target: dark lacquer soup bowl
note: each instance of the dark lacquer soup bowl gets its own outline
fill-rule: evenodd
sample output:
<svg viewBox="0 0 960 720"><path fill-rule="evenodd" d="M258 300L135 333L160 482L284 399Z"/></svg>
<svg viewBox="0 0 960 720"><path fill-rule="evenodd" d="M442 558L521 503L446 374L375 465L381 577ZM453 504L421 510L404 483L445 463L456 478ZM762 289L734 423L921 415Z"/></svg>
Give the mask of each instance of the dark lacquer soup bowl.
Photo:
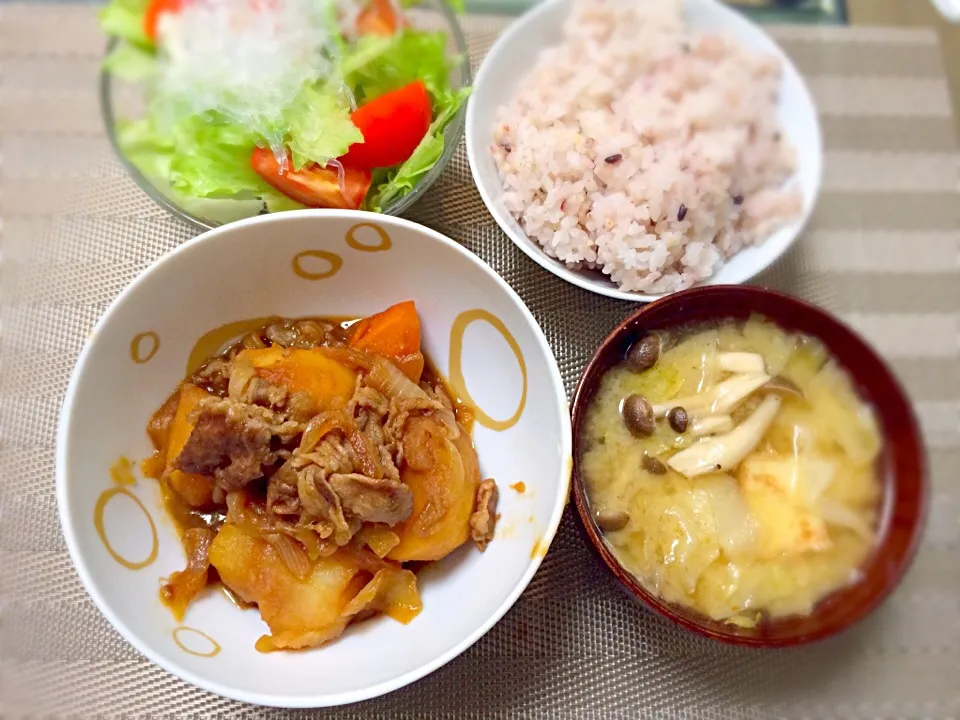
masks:
<svg viewBox="0 0 960 720"><path fill-rule="evenodd" d="M717 286L698 288L668 296L636 311L610 333L593 355L577 385L572 404L574 466L572 488L577 510L588 542L628 592L648 608L694 632L722 642L757 647L780 647L813 641L838 633L865 617L891 593L905 573L918 547L925 515L927 488L925 455L917 423L906 395L890 369L859 336L825 311L789 296L761 288L741 286ZM701 613L666 601L646 588L620 561L598 525L597 508L592 506L584 476L585 431L587 413L606 373L623 362L626 354L637 341L648 335L728 319L743 322L759 313L782 329L818 340L852 381L852 390L872 409L881 442L876 458L875 477L879 486L879 499L872 542L852 581L823 596L808 613L770 617L760 613L754 626L744 627L713 619Z"/></svg>

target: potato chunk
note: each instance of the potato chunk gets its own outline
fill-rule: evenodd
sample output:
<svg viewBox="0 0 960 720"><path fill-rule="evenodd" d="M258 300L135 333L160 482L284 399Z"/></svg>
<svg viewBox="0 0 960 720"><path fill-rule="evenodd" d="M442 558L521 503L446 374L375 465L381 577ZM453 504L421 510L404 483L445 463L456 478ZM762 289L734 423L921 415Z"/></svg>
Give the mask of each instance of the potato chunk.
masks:
<svg viewBox="0 0 960 720"><path fill-rule="evenodd" d="M400 538L400 543L389 552L388 558L399 561L435 561L444 557L468 540L470 533L470 517L473 511L480 474L477 456L467 433L462 430L456 441L449 440L443 427L432 417L414 417L409 420L407 432L404 437L404 452L407 459L401 471L401 480L410 487L413 494L413 511L409 519L402 524L393 528Z"/></svg>
<svg viewBox="0 0 960 720"><path fill-rule="evenodd" d="M246 349L237 354L236 363L250 362L258 377L291 393L305 392L313 401L315 412L339 409L345 405L354 392L357 373L314 349L289 349L278 346L262 349Z"/></svg>
<svg viewBox="0 0 960 720"><path fill-rule="evenodd" d="M342 613L348 604L371 579L370 573L363 572L348 554L338 553L315 560L310 575L301 581L289 570L273 547L255 532L228 523L221 528L210 549L210 560L226 586L246 602L257 604L263 619L273 634L261 637L256 644L257 649L264 652L282 649L294 649L318 646L339 636L351 619Z"/></svg>

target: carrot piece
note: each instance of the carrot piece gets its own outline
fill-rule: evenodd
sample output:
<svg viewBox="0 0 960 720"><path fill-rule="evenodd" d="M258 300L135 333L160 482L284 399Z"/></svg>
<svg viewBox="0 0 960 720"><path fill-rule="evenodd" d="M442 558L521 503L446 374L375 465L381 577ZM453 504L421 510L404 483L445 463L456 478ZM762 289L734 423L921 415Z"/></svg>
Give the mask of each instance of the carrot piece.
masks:
<svg viewBox="0 0 960 720"><path fill-rule="evenodd" d="M410 300L393 306L382 312L355 323L349 342L351 347L381 355L393 361L402 372L415 382L419 382L424 366L424 358L421 351L421 330L415 303Z"/></svg>

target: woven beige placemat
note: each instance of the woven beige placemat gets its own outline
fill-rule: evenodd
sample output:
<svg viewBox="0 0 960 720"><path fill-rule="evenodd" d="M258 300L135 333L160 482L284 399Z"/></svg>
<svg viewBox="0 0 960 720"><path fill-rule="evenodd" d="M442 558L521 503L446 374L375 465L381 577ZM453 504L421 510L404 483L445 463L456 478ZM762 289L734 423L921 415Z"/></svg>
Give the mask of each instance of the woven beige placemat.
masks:
<svg viewBox="0 0 960 720"><path fill-rule="evenodd" d="M960 251L960 201L950 104L934 35L925 31L782 28L775 32L807 76L824 116L826 171L823 195L812 226L796 249L761 282L801 295L842 315L878 347L900 374L919 411L931 457L933 492L926 541L904 584L879 612L843 636L797 651L759 652L724 647L692 636L644 612L619 591L584 548L569 513L542 568L513 610L477 645L429 678L377 701L321 714L325 717L503 718L509 717L824 718L943 718L960 716ZM75 359L96 317L139 270L194 233L156 207L125 177L102 132L96 98L96 77L102 44L92 7L0 5L0 293L0 716L219 715L250 718L307 716L244 706L190 687L146 661L109 626L78 583L59 530L52 482L57 411ZM537 268L502 235L483 209L462 151L411 217L460 241L490 263L523 296L547 333L570 389L591 349L633 306L581 292ZM497 35L503 21L470 17L465 21L475 62Z"/></svg>

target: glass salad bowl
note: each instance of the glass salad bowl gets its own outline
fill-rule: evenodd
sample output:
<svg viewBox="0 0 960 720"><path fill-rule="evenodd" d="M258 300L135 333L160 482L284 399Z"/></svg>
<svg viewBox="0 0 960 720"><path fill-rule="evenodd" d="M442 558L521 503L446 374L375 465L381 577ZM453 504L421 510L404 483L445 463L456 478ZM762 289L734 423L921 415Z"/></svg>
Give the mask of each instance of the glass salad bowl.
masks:
<svg viewBox="0 0 960 720"><path fill-rule="evenodd" d="M288 209L285 202L269 207L265 201L257 197L202 198L189 196L176 189L163 177L146 173L131 160L122 149L121 126L124 122L138 120L145 116L147 107L146 88L143 82L124 79L118 74L110 71L105 63L101 71L99 88L101 111L111 146L131 178L151 199L174 215L198 228L206 230L247 217ZM413 29L445 33L447 37L447 53L450 60L449 85L454 92L471 87L472 79L467 43L455 13L444 0L424 0L405 12L406 20ZM378 210L385 215L400 216L426 192L443 172L461 142L464 133L466 105L465 100L443 129L443 151L435 165L421 175L415 185L407 193L386 202ZM110 37L106 52L107 59L123 42L115 37Z"/></svg>

